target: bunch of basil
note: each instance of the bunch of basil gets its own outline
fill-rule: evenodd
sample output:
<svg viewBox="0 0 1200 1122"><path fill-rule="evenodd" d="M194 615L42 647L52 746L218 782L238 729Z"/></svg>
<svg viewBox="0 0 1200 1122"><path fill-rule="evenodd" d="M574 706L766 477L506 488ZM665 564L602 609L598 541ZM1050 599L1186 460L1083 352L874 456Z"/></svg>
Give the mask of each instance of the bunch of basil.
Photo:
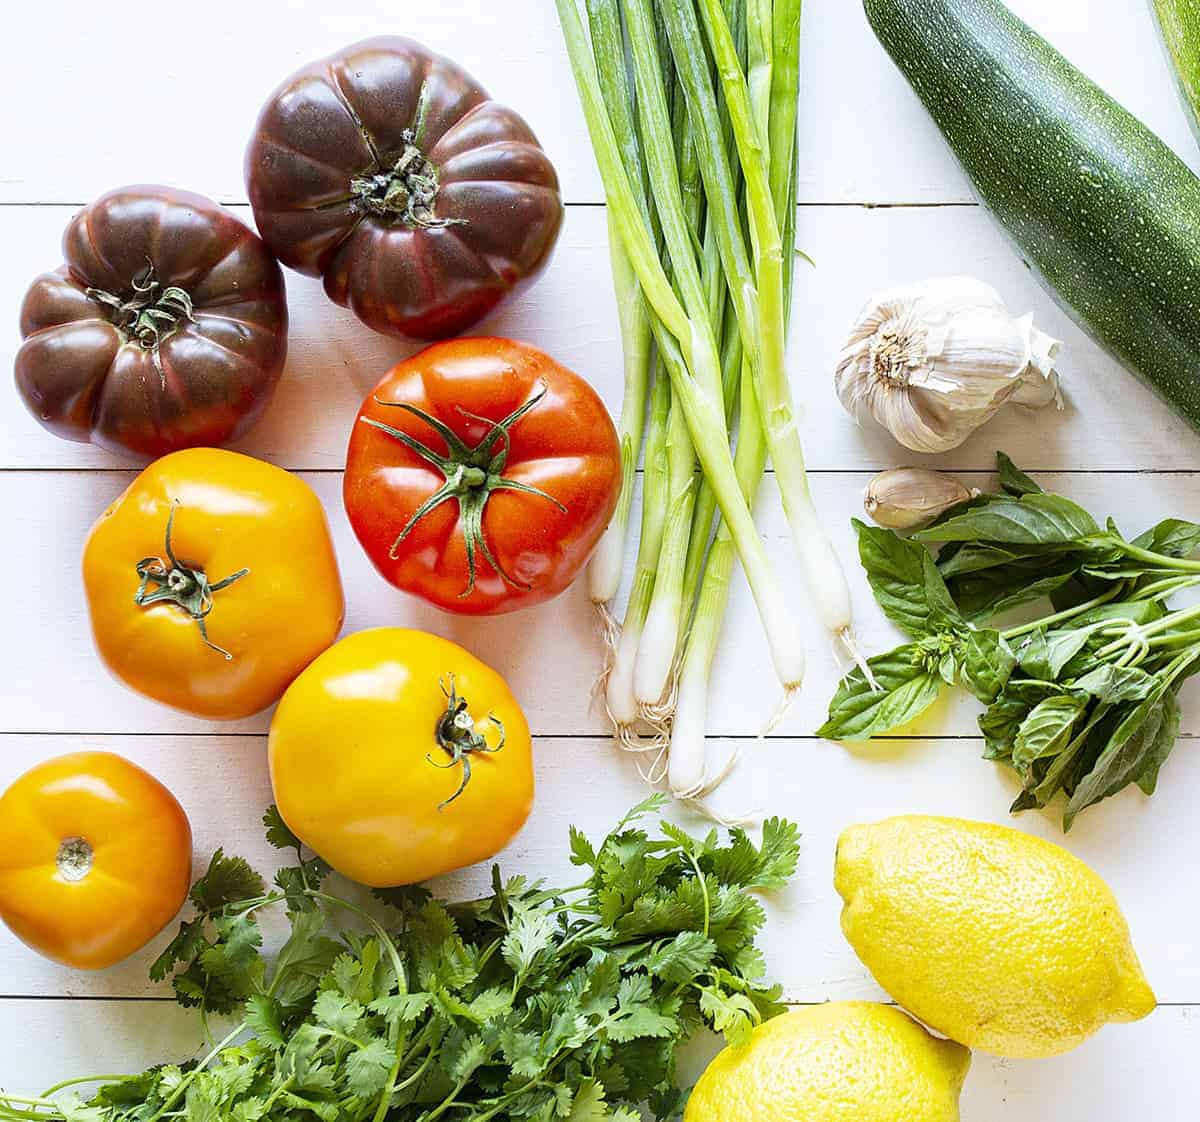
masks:
<svg viewBox="0 0 1200 1122"><path fill-rule="evenodd" d="M986 742L985 758L1006 761L1024 784L1013 811L1045 806L1060 789L1068 798L1062 825L1068 830L1080 811L1135 782L1150 795L1181 726L1177 692L1182 681L1200 667L1200 607L1167 608L1174 595L1200 584L1200 561L1187 559L1200 545L1200 524L1169 518L1134 539L1125 539L1111 520L1102 529L1085 510L1066 498L1047 493L998 452L1001 493L982 495L949 510L931 526L909 538L855 521L861 560L880 606L913 640L869 661L877 689L856 669L840 683L818 736L859 741L909 723L935 701L944 685L961 685L988 707L978 721ZM1048 596L1054 611L1002 629L996 617ZM939 543L936 559L921 542Z"/></svg>

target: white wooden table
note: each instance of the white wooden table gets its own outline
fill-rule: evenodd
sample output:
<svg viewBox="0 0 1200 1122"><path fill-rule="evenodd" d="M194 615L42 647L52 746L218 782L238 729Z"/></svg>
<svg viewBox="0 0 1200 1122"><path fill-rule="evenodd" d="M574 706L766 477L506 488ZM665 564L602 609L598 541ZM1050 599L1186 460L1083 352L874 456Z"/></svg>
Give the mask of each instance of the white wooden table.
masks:
<svg viewBox="0 0 1200 1122"><path fill-rule="evenodd" d="M594 381L615 412L620 396L619 342L610 292L602 195L550 0L443 0L427 6L368 0L155 5L152 17L98 18L93 5L45 0L13 9L1 38L0 307L14 324L27 280L58 263L60 231L75 209L114 185L158 181L215 196L248 221L240 164L258 106L277 82L301 63L373 33L407 33L454 57L530 120L559 169L569 207L558 254L542 282L481 329L533 341ZM881 433L858 431L835 402L830 375L840 340L859 305L882 285L954 271L980 276L1066 342L1060 363L1071 402L1066 414L1000 417L940 463L984 484L996 447L1091 509L1136 529L1168 514L1197 518L1200 440L1075 328L1031 278L982 209L920 106L875 41L855 0L809 0L804 18L799 241L818 267L799 269L790 360L817 501L849 565L863 643L877 651L896 639L857 572L848 524L870 473L909 459ZM94 517L130 482L134 469L99 450L51 438L23 411L7 375L0 382L0 786L42 758L83 747L115 749L152 770L177 793L193 821L199 866L219 843L271 868L258 821L270 797L264 758L266 717L221 725L181 716L132 694L107 676L92 649L78 573L80 545ZM293 329L288 369L271 412L240 448L303 474L326 501L348 593L347 631L384 623L422 626L460 641L508 674L536 733L540 796L531 822L504 857L509 869L563 873L568 822L600 834L642 791L630 761L614 750L590 698L602 654L582 587L520 620L464 621L419 606L380 581L352 538L339 497L347 427L363 394L407 348L371 333L325 299L318 282L288 274ZM818 627L808 627L810 675L800 701L770 740L753 738L778 699L745 588L736 592L714 676L713 734L738 740L745 758L723 798L795 818L805 832L801 875L771 912L769 964L794 1002L882 996L841 936L831 879L833 842L843 825L892 813L931 812L1006 821L1014 780L980 757L972 702L944 706L909 737L851 750L812 738L837 674ZM1200 782L1200 687L1185 694L1183 737L1152 802L1132 790L1085 814L1067 844L1108 878L1123 904L1161 1008L1139 1025L1110 1027L1065 1059L1020 1063L978 1056L965 1091L964 1118L1110 1122L1193 1119L1200 1094L1200 823L1191 793ZM190 1054L201 1038L197 1021L146 980L146 966L166 936L125 964L99 974L74 973L38 958L0 928L0 1086L32 1092L69 1074L129 1070ZM1013 0L1012 6L1196 166L1200 165L1143 0ZM769 547L795 587L796 612L809 614L774 490L768 482L758 515ZM1025 814L1020 828L1060 840L1056 816ZM0 341L0 366L10 367L18 336L11 325ZM481 873L461 874L445 890L482 888Z"/></svg>

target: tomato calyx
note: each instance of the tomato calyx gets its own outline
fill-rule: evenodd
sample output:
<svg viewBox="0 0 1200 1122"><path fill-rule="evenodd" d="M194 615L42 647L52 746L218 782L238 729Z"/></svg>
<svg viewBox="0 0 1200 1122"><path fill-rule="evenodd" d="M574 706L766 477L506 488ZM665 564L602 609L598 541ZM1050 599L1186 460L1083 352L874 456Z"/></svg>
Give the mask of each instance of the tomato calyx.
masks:
<svg viewBox="0 0 1200 1122"><path fill-rule="evenodd" d="M565 514L567 507L545 491L503 476L511 445L510 429L545 397L547 390L544 383L535 394L501 421L492 421L459 408L461 416L490 425L489 430L475 446L468 446L448 425L410 403L374 399L379 405L403 410L425 422L445 441L449 453L443 456L407 433L369 417L359 419L398 441L443 474L445 482L416 509L390 547L389 558L397 560L399 548L420 520L451 498L458 501L468 565L468 585L458 598L470 597L476 586L477 554L481 554L506 584L521 591L529 591L532 586L518 580L504 569L494 555L483 531L482 520L487 503L493 492L505 490L532 495L547 500ZM491 450L498 440L501 446L494 454Z"/></svg>
<svg viewBox="0 0 1200 1122"><path fill-rule="evenodd" d="M478 731L475 720L470 714L468 701L457 693L454 675L450 673L448 690L444 680L438 682L447 701L447 708L435 725L435 738L440 748L451 757L449 763L439 764L428 753L426 759L436 767L446 769L461 765L462 773L460 785L453 795L438 805L440 812L463 793L471 779L472 767L470 757L473 753L495 754L504 748L506 735L503 723L492 713L486 719L498 729L499 739L494 746L490 745L485 736Z"/></svg>
<svg viewBox="0 0 1200 1122"><path fill-rule="evenodd" d="M150 351L165 389L166 374L161 364L159 350L162 342L179 328L184 321L193 321L193 303L189 293L177 286L163 287L156 277L154 264L148 257L146 271L131 281L132 295L124 299L100 288L88 287L85 291L86 296L103 307L124 341L133 342Z"/></svg>
<svg viewBox="0 0 1200 1122"><path fill-rule="evenodd" d="M206 619L214 607L214 594L249 574L249 568L243 568L215 583L210 582L202 567L181 561L175 555L172 544L172 534L175 515L179 500L171 503L165 535L165 559L155 556L144 558L135 565L141 583L134 597L135 605L146 607L160 603L171 603L185 612L196 622L203 642L230 662L234 655L210 641L207 631Z"/></svg>
<svg viewBox="0 0 1200 1122"><path fill-rule="evenodd" d="M349 185L359 208L374 216L419 228L436 228L465 223L463 219L438 218L435 208L440 183L438 169L417 146L415 130L409 128L400 135L404 145L392 168L372 174L354 177Z"/></svg>
<svg viewBox="0 0 1200 1122"><path fill-rule="evenodd" d="M90 843L81 836L73 836L64 839L60 844L56 854L55 863L58 874L67 882L74 883L81 881L90 873L94 862L94 850Z"/></svg>

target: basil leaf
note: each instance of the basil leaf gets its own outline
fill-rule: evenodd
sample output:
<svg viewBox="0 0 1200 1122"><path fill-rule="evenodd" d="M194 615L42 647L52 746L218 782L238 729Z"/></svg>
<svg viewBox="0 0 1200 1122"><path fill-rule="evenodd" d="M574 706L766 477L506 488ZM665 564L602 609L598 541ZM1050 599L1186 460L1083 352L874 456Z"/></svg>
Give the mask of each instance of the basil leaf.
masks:
<svg viewBox="0 0 1200 1122"><path fill-rule="evenodd" d="M1200 548L1200 525L1188 521L1171 518L1163 521L1133 540L1132 544L1140 548L1175 558L1185 557Z"/></svg>
<svg viewBox="0 0 1200 1122"><path fill-rule="evenodd" d="M1070 742L1072 731L1087 705L1089 699L1067 694L1050 696L1038 703L1021 724L1015 739L1012 755L1013 766L1023 774L1027 774L1033 761L1058 755Z"/></svg>
<svg viewBox="0 0 1200 1122"><path fill-rule="evenodd" d="M1137 777L1136 782L1145 795L1150 796L1155 793L1159 771L1173 749L1178 739L1181 722L1181 711L1175 691L1171 690L1164 697L1165 714L1155 742L1146 754L1143 770Z"/></svg>
<svg viewBox="0 0 1200 1122"><path fill-rule="evenodd" d="M1140 625L1150 623L1162 618L1166 614L1166 610L1158 601L1128 601L1103 604L1078 615L1071 622L1074 627L1086 627L1093 623L1104 621L1129 620Z"/></svg>
<svg viewBox="0 0 1200 1122"><path fill-rule="evenodd" d="M985 758L998 759L1010 756L1020 726L1032 708L1047 697L1064 694L1064 688L1055 683L1023 678L1011 678L1000 695L978 719L979 727L985 738Z"/></svg>
<svg viewBox="0 0 1200 1122"><path fill-rule="evenodd" d="M854 670L842 680L829 705L828 719L817 731L817 736L840 740L861 741L908 723L917 717L935 701L940 692L942 681L937 671L926 668L927 654L916 644L907 644L867 661L880 688L872 691L861 670Z"/></svg>
<svg viewBox="0 0 1200 1122"><path fill-rule="evenodd" d="M1010 757L1018 729L1030 710L1030 703L1018 697L1001 694L977 720L985 741L984 758L991 760L1006 759Z"/></svg>
<svg viewBox="0 0 1200 1122"><path fill-rule="evenodd" d="M1119 704L1124 702L1144 699L1155 689L1156 681L1154 677L1135 667L1120 667L1107 663L1068 683L1072 691L1081 691L1110 704Z"/></svg>
<svg viewBox="0 0 1200 1122"><path fill-rule="evenodd" d="M1002 495L985 505L958 515L913 535L918 541L974 541L1031 546L1042 545L1073 545L1080 541L1100 534L1099 527L1088 513L1074 502L1058 495L1036 493L1017 498Z"/></svg>
<svg viewBox="0 0 1200 1122"><path fill-rule="evenodd" d="M1164 731L1168 710L1163 698L1169 688L1165 680L1156 688L1155 692L1127 712L1114 731L1090 770L1074 787L1063 818L1064 831L1069 830L1078 814L1088 807L1118 792L1150 768L1156 774L1171 746L1163 752L1159 737ZM1170 731L1170 745L1174 744L1174 732Z"/></svg>
<svg viewBox="0 0 1200 1122"><path fill-rule="evenodd" d="M934 634L961 623L960 615L929 551L913 541L901 538L892 531L867 525L855 518L852 523L857 533L860 558L877 601L889 619L915 639Z"/></svg>
<svg viewBox="0 0 1200 1122"><path fill-rule="evenodd" d="M1008 494L1017 497L1030 494L1037 494L1044 493L1042 488L1027 475L1015 466L1012 460L1004 453L997 450L997 468L1002 489Z"/></svg>
<svg viewBox="0 0 1200 1122"><path fill-rule="evenodd" d="M1072 579L1078 570L1078 560L1067 558L1054 559L1036 558L1031 563L970 574L948 581L951 593L962 614L975 623L984 621L1020 605L1049 596Z"/></svg>
<svg viewBox="0 0 1200 1122"><path fill-rule="evenodd" d="M1039 629L1025 638L1016 649L1017 658L1022 670L1032 677L1044 680L1058 680L1062 670L1088 642L1090 635L1085 629L1071 630L1046 631Z"/></svg>
<svg viewBox="0 0 1200 1122"><path fill-rule="evenodd" d="M975 630L970 633L963 644L961 655L961 675L963 683L981 702L988 703L994 701L1006 685L1017 662L1016 656L1003 636L996 630Z"/></svg>
<svg viewBox="0 0 1200 1122"><path fill-rule="evenodd" d="M951 545L947 546L939 556L938 567L943 577L948 579L960 575L984 571L1006 565L1023 562L1035 557L1040 560L1044 555L1027 550L1015 549L975 542L966 542L951 551Z"/></svg>

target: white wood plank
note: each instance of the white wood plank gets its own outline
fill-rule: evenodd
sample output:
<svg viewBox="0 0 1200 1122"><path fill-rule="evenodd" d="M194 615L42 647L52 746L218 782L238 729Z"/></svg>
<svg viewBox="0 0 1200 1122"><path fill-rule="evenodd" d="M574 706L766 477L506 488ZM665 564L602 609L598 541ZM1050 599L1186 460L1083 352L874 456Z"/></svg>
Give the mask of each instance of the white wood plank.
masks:
<svg viewBox="0 0 1200 1122"><path fill-rule="evenodd" d="M946 468L990 468L998 446L1023 463L1045 469L1200 468L1200 444L1188 426L1074 326L1028 272L981 208L911 208L805 207L800 210L799 240L818 266L798 265L795 320L789 362L796 400L803 405L803 433L809 464L817 470L885 467L918 460L877 427L859 429L838 404L831 379L839 351L859 308L881 288L937 275L969 273L996 285L1016 315L1033 310L1041 327L1065 341L1060 364L1070 404L1066 412L1005 410L958 449L930 462ZM238 447L291 468L342 468L348 428L364 395L393 363L416 349L371 332L325 297L319 282L289 273L292 327L287 371L266 418ZM614 413L620 406L622 369L609 272L606 225L603 208L571 208L555 260L538 286L481 325L477 332L506 335L531 341L592 380ZM59 261L58 239L71 210L57 207L0 207L0 238L7 247L7 264L0 276L0 307L18 308L29 279ZM128 462L98 449L57 439L41 429L19 401L10 375L0 376L0 467L112 467ZM20 340L15 331L0 336L0 370L9 368Z"/></svg>
<svg viewBox="0 0 1200 1122"><path fill-rule="evenodd" d="M1160 1009L1143 1023L1106 1031L1067 1056L1037 1061L1006 1061L977 1053L963 1090L962 1113L969 1122L1052 1119L1056 1122L1116 1122L1143 1116L1162 1122L1190 1122L1200 1089L1200 1070L1193 1060L1200 1043L1200 1011L1192 1007ZM163 1061L177 1062L204 1052L195 1015L168 1003L73 1001L66 1016L60 1003L34 1000L0 1000L0 1036L6 1043L0 1062L0 1085L13 1093L36 1093L62 1079L93 1072L133 1072ZM718 1045L703 1040L695 1045L683 1078L693 1080Z"/></svg>
<svg viewBox="0 0 1200 1122"><path fill-rule="evenodd" d="M510 0L480 6L475 0L446 0L420 12L373 0L331 8L314 0L293 0L285 6L212 0L202 21L189 21L172 51L140 56L136 65L114 66L111 60L128 57L128 28L123 20L87 21L86 34L73 33L80 16L75 0L49 0L20 9L0 47L0 70L14 99L38 90L37 111L7 115L6 151L29 154L25 161L9 160L0 176L0 202L84 202L110 188L132 182L163 182L196 190L224 201L243 201L242 156L259 107L273 88L298 66L371 34L408 34L453 57L529 120L558 168L567 200L598 201L603 197L552 5L540 0ZM972 192L923 109L874 38L858 2L810 0L803 18L801 131L801 199L822 202L940 202L970 200ZM1012 0L1011 7L1191 162L1200 165L1144 3L1097 4L1092 0ZM172 16L163 14L155 35L170 41ZM120 142L111 129L95 127L98 113L118 124ZM47 75L44 44L54 43L53 77Z"/></svg>
<svg viewBox="0 0 1200 1122"><path fill-rule="evenodd" d="M407 32L452 55L531 121L557 165L570 203L598 203L602 196L552 9L544 0L452 0L397 18L395 5L366 0L335 8L304 0L281 7L214 0L181 40L173 10L158 12L160 37L188 45L125 67L127 24L88 19L86 34L64 34L80 11L70 0L51 0L16 11L0 44L0 83L17 105L38 89L37 112L7 115L0 205L0 219L7 263L0 275L0 304L14 313L30 276L58 261L58 237L72 209L112 186L140 180L184 185L234 204L244 200L241 156L258 107L273 85L302 62L369 34ZM833 399L829 372L849 320L867 295L885 284L955 270L982 276L1065 341L1063 367L1073 407L1062 417L1000 417L942 464L959 469L986 469L997 446L1033 468L1120 473L1048 476L1045 482L1133 528L1167 514L1195 517L1196 475L1139 475L1137 470L1200 471L1200 441L1064 319L978 208L885 209L802 207L799 240L820 268L799 270L792 375L806 410L805 441L817 495L852 575L864 646L876 651L895 639L859 577L846 524L869 470L912 459L879 433L856 431ZM566 876L564 838L569 821L599 834L642 790L629 760L598 738L604 723L587 702L601 654L582 590L524 616L518 636L510 621L460 622L415 605L376 578L346 527L338 492L347 426L362 395L406 348L367 332L305 279L291 276L292 358L277 404L243 449L289 467L335 471L310 477L330 511L349 594L348 630L385 622L424 626L462 641L508 673L537 730L576 738L538 738L540 801L530 824L504 857L508 869ZM79 546L90 522L129 475L0 471L0 507L7 531L0 580L0 786L44 756L87 746L116 749L150 767L176 790L192 815L200 861L222 843L270 867L256 818L269 797L261 736L183 734L262 731L264 718L222 727L173 715L108 680L91 650L76 569ZM776 698L752 605L739 585L714 675L711 725L747 754L719 800L726 814L753 808L795 817L806 833L797 885L772 903L767 945L772 970L795 1000L881 996L840 935L830 873L835 836L848 822L913 810L1003 820L1015 788L1006 771L980 761L977 740L903 739L856 749L795 737L815 727L836 677L822 637L809 625L809 683L775 740L749 741ZM856 2L809 0L805 9L800 200L810 203L964 203L974 195L924 111L874 39ZM42 961L0 929L0 993L38 996L0 999L0 1086L35 1089L73 1072L123 1069L192 1054L202 1041L195 1017L165 1002L81 1000L152 992L144 973L153 949L102 975L74 974ZM1153 801L1131 791L1085 814L1066 842L1114 885L1160 1001L1200 1003L1195 817L1189 793L1199 778L1200 686L1185 696L1185 734ZM1111 1027L1069 1057L1026 1064L977 1057L964 1097L964 1116L975 1122L1042 1116L1073 1122L1130 1118L1191 1119L1199 1092L1200 1010L1171 1004L1138 1025ZM601 208L571 208L556 260L542 284L483 329L528 338L590 377L615 410L621 370ZM1143 3L1011 0L1012 6L1196 166L1200 163ZM113 468L118 462L102 452L53 440L25 416L6 376L0 379L0 469ZM772 486L768 482L759 525L785 573L797 574ZM975 705L964 701L944 707L915 731L929 737L972 733ZM446 879L441 890L456 895L485 890L484 869ZM1019 827L1061 841L1051 815L1023 815ZM0 341L0 366L8 368L18 340L12 328ZM120 122L122 141L95 125L98 112ZM46 79L46 44L54 44L53 79Z"/></svg>
<svg viewBox="0 0 1200 1122"><path fill-rule="evenodd" d="M220 725L177 713L132 693L105 673L93 650L77 569L79 551L90 524L130 480L129 473L0 472L0 510L5 512L9 543L0 554L0 587L21 592L0 597L0 679L8 684L0 718L0 732L164 732L263 731L266 716ZM393 589L376 575L349 528L341 503L341 478L336 472L304 475L322 498L332 526L347 594L347 632L380 625L416 626L457 640L506 673L538 734L564 735L607 732L602 715L590 702L601 666L602 652L594 616L581 583L556 600L523 613L517 628L511 618L475 619L446 615ZM754 606L741 580L737 581L714 669L709 726L713 733L750 736L763 728L779 698ZM763 488L759 525L794 607L809 656L805 686L778 730L783 735L809 735L822 721L839 673L822 629L814 622L771 477ZM1047 487L1067 493L1100 517L1111 514L1132 533L1166 516L1197 518L1195 474L1145 475L1123 474L1043 475ZM858 562L849 517L859 513L865 474L829 473L814 477L814 498L844 561L856 605L858 633L863 649L873 653L892 647L900 637L875 605ZM914 729L922 735L974 735L977 704L956 692ZM1184 688L1184 732L1200 735L1200 680Z"/></svg>
<svg viewBox="0 0 1200 1122"><path fill-rule="evenodd" d="M1200 878L1189 861L1170 862L1163 852L1191 853L1200 840L1189 794L1200 780L1200 757L1192 740L1182 742L1153 801L1130 791L1086 813L1065 841L1053 814L1028 814L1012 820L1005 812L1016 790L1007 773L980 760L977 741L907 741L854 750L810 740L774 739L766 742L714 741L710 748L717 761L736 748L742 752L737 771L717 796L717 808L728 816L753 812L790 817L803 829L801 867L791 888L768 899L769 919L763 941L772 977L784 983L787 999L803 1001L883 997L839 931L840 902L831 883L837 834L848 825L901 813L934 813L1003 822L1066 845L1108 879L1130 922L1136 946L1160 1001L1200 1003L1200 948L1190 934L1200 925ZM0 736L0 789L37 760L81 746L118 751L151 770L179 796L193 823L198 868L218 845L246 856L261 871L270 872L279 862L262 838L259 816L271 799L262 737L90 737ZM541 737L536 744L539 789L533 817L501 858L504 869L567 884L578 881L567 857L567 828L574 823L598 841L646 791L631 761L605 739ZM95 975L71 971L32 955L0 927L5 995L142 996L165 992L147 982L146 967L166 940L166 934L126 963ZM435 886L441 894L460 899L490 891L486 864L440 880ZM696 828L704 824L683 811L675 816ZM273 939L281 929L274 921L266 926Z"/></svg>

